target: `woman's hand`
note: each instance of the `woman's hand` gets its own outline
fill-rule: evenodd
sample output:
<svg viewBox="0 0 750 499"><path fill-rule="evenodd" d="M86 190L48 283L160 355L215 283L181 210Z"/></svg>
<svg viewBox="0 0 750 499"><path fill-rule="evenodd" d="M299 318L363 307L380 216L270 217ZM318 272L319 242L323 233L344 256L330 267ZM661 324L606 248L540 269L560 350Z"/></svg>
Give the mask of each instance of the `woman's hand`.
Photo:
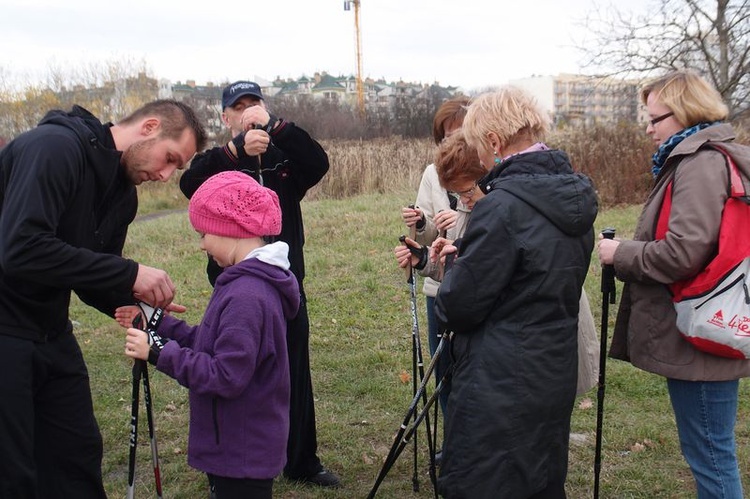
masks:
<svg viewBox="0 0 750 499"><path fill-rule="evenodd" d="M449 229L455 227L457 222L458 214L455 210L442 210L433 217L433 221L435 225L439 232L443 233Z"/></svg>
<svg viewBox="0 0 750 499"><path fill-rule="evenodd" d="M401 211L403 220L407 227L411 227L415 226L418 222L422 220L424 216L422 210L418 208L414 207L404 207Z"/></svg>
<svg viewBox="0 0 750 499"><path fill-rule="evenodd" d="M414 255L408 247L412 247L417 249L422 248L420 244L407 237L404 240L404 244L394 247L394 254L400 268L406 268L410 265L415 266L419 263L420 259L419 255Z"/></svg>
<svg viewBox="0 0 750 499"><path fill-rule="evenodd" d="M432 244L430 248L429 257L431 262L436 263L439 261L444 264L446 255L448 254L457 252L457 247L453 245L453 240L441 237L438 237Z"/></svg>
<svg viewBox="0 0 750 499"><path fill-rule="evenodd" d="M614 262L614 254L621 241L618 239L606 239L600 234L597 246L599 261L604 265L612 265Z"/></svg>

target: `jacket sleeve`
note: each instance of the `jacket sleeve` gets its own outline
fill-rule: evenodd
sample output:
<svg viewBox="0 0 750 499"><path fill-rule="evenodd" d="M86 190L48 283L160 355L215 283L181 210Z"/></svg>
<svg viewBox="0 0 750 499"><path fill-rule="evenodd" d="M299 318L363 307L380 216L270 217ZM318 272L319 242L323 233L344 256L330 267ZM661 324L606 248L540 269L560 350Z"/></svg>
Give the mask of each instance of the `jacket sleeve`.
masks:
<svg viewBox="0 0 750 499"><path fill-rule="evenodd" d="M425 245L430 245L438 236L438 231L433 222L433 218L436 213L442 210L450 209L448 202L447 193L440 185L436 170L434 165L430 164L425 169L423 173L418 191L415 205L423 211L425 224L421 229L417 228L416 239L418 243Z"/></svg>
<svg viewBox="0 0 750 499"><path fill-rule="evenodd" d="M329 170L329 161L328 156L323 147L304 130L292 122L282 121L279 126L271 132L270 136L274 145L284 153L289 162L288 166L296 189L298 200L302 199L307 191L321 180Z"/></svg>
<svg viewBox="0 0 750 499"><path fill-rule="evenodd" d="M170 315L165 314L159 326L158 331L159 335L165 338L176 341L181 346L191 348L192 349L196 331L198 330L198 326L190 326L184 321L176 318Z"/></svg>
<svg viewBox="0 0 750 499"><path fill-rule="evenodd" d="M250 295L247 300L234 300L224 308L213 324L202 323L201 327L210 328L205 333L216 337L209 352L196 350L179 341L186 336L181 334L165 345L159 356L156 368L172 377L195 393L203 395L216 395L227 398L234 398L243 392L250 382L262 357L261 353L264 349L261 326L266 319L263 315L265 301L261 297ZM258 302L258 307L247 307L248 302Z"/></svg>
<svg viewBox="0 0 750 499"><path fill-rule="evenodd" d="M727 197L728 175L723 156L717 151L703 150L683 160L678 166L675 173L672 194L672 203L666 236L663 240L653 240L654 228L650 227L648 236L640 238L649 240L622 241L614 254L614 264L617 277L624 281L653 282L668 284L691 277L700 272L716 252L722 212ZM661 197L655 197L653 203L644 209L644 220L653 220L654 227L661 205Z"/></svg>
<svg viewBox="0 0 750 499"><path fill-rule="evenodd" d="M35 129L39 132L31 132L14 146L13 169L5 184L3 207L0 218L0 266L8 276L17 276L29 281L53 287L88 290L92 292L126 294L130 293L137 274L137 264L120 256L121 247L110 253L81 248L60 238L57 233L58 225L71 199L75 199L83 185L83 170L86 166L83 154L76 139L68 134ZM124 241L124 233L117 244Z"/></svg>
<svg viewBox="0 0 750 499"><path fill-rule="evenodd" d="M425 265L422 269L418 270L418 274L424 277L428 277L434 280L439 282L441 280L440 269L438 262L433 262L428 259Z"/></svg>
<svg viewBox="0 0 750 499"><path fill-rule="evenodd" d="M138 263L128 259L126 261L131 262L130 270L132 273L132 283L125 289L92 290L84 289L73 289L83 302L105 314L114 317L114 313L117 307L134 304L135 300L132 293L132 288L137 277L138 267ZM103 252L119 256L121 257L127 234L128 227L124 226L121 231L113 236L110 242L103 250Z"/></svg>
<svg viewBox="0 0 750 499"><path fill-rule="evenodd" d="M519 248L513 235L513 231L509 221L504 214L510 210L499 206L499 194L493 194L475 205L470 222L460 244L459 253L451 268L446 271L436 297L436 317L441 324L456 333L463 333L471 330L486 320L511 279L517 265Z"/></svg>

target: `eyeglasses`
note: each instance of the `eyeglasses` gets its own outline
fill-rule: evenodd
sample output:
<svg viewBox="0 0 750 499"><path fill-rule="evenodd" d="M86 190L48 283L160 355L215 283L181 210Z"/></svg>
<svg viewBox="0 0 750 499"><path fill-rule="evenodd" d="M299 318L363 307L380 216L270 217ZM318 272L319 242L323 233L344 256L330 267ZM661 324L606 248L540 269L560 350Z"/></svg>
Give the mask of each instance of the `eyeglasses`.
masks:
<svg viewBox="0 0 750 499"><path fill-rule="evenodd" d="M471 198L474 194L477 187L478 187L476 183L472 186L472 187L466 190L462 191L447 191L453 196L459 198L463 197L464 198Z"/></svg>
<svg viewBox="0 0 750 499"><path fill-rule="evenodd" d="M650 126L654 126L658 123L674 115L674 113L670 111L670 112L661 115L649 120Z"/></svg>

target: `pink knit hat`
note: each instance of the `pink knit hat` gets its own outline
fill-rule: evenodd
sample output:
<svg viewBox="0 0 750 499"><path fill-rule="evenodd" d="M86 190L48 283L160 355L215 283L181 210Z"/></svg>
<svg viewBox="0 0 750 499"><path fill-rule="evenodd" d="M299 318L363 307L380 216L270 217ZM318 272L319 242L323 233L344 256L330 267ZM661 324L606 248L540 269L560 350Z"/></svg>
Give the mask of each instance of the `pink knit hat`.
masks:
<svg viewBox="0 0 750 499"><path fill-rule="evenodd" d="M197 231L202 233L235 238L250 238L281 234L281 213L277 193L262 186L249 175L236 171L225 171L212 176L197 189L191 198L188 209L190 222Z"/></svg>

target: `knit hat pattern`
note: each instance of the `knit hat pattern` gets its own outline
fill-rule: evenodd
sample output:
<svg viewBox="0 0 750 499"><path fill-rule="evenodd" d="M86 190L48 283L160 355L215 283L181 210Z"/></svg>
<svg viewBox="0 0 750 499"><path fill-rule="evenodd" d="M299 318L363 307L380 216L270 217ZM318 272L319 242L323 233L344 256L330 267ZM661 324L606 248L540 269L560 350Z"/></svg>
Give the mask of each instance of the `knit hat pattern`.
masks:
<svg viewBox="0 0 750 499"><path fill-rule="evenodd" d="M272 190L262 186L247 174L236 171L227 171L211 176L197 189L190 200L188 211L190 221L195 230L201 233L240 239L278 235L281 231L281 211L277 194Z"/></svg>

